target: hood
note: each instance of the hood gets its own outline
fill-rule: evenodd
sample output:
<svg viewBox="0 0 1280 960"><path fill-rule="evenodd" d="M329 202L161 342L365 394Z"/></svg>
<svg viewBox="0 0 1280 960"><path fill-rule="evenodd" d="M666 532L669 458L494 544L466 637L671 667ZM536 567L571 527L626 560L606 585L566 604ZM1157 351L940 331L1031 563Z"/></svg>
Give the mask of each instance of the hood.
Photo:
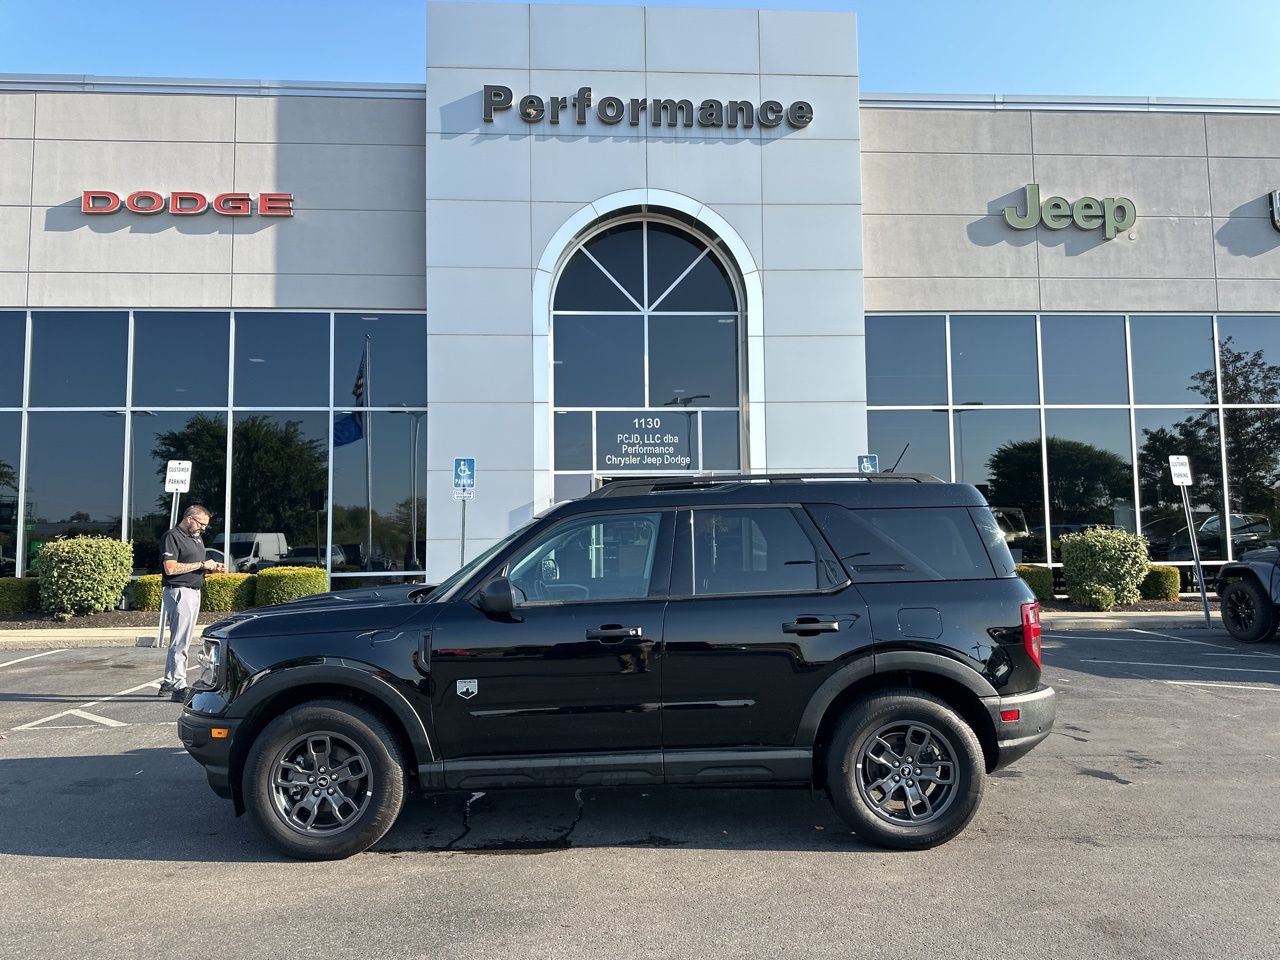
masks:
<svg viewBox="0 0 1280 960"><path fill-rule="evenodd" d="M209 626L205 632L217 632L232 637L344 632L358 633L394 628L421 609L414 599L429 593L432 588L422 584L394 584L375 588L312 595L283 604L256 608L233 614Z"/></svg>

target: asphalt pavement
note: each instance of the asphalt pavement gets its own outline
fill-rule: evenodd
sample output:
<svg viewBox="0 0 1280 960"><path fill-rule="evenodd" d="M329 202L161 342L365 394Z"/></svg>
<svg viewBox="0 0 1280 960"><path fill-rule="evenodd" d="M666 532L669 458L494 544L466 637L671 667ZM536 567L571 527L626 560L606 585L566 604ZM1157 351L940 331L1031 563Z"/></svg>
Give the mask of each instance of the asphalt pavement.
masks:
<svg viewBox="0 0 1280 960"><path fill-rule="evenodd" d="M174 726L180 707L155 696L163 665L160 651L135 648L0 651L0 940L5 958L260 956L391 957L990 957L995 956L1200 958L1225 951L1238 959L1276 956L1280 821L1273 799L1280 790L1280 644L1242 647L1221 633L1097 632L1047 635L1045 676L1059 691L1056 732L1027 758L987 780L981 810L962 836L932 851L901 853L871 848L849 832L823 797L804 790L645 788L497 792L411 800L399 822L374 851L334 864L282 860L206 784L202 769L182 751Z"/></svg>

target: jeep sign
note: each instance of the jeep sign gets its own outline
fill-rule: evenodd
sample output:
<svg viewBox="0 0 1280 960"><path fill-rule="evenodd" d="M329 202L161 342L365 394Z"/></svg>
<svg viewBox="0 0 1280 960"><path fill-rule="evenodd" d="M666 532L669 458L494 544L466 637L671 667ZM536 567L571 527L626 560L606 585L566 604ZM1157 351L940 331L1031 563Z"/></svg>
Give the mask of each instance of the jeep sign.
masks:
<svg viewBox="0 0 1280 960"><path fill-rule="evenodd" d="M165 212L177 216L192 216L199 215L210 209L223 216L250 216L254 211L254 198L250 193L238 192L218 194L211 200L201 193L192 191L173 191L166 197L157 191L141 190L128 194L123 201L117 193L106 190L85 190L82 194L82 213L99 215L112 214L123 208L135 213L149 215ZM290 193L259 193L256 202L256 211L259 216L293 217L294 196Z"/></svg>
<svg viewBox="0 0 1280 960"><path fill-rule="evenodd" d="M1074 223L1078 228L1088 230L1102 227L1105 240L1113 239L1118 232L1130 228L1136 220L1136 208L1132 200L1124 197L1099 199L1085 196L1073 203L1060 196L1051 197L1040 203L1040 185L1032 183L1025 187L1025 214L1019 214L1017 205L1005 207L1003 213L1007 223L1015 229L1030 229L1042 223L1047 229L1060 230Z"/></svg>

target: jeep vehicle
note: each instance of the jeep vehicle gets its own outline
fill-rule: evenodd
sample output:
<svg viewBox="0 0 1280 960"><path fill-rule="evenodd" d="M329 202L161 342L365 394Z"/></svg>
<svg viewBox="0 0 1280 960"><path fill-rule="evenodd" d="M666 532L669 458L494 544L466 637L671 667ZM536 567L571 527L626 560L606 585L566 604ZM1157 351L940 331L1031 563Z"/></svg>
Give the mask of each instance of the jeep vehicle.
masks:
<svg viewBox="0 0 1280 960"><path fill-rule="evenodd" d="M1273 639L1280 623L1280 548L1272 546L1247 552L1238 559L1223 566L1217 574L1216 591L1219 598L1222 621L1229 634L1240 642L1252 644Z"/></svg>
<svg viewBox="0 0 1280 960"><path fill-rule="evenodd" d="M837 811L867 842L919 849L944 842L962 830L977 811L986 774L1022 756L1048 735L1054 718L1054 690L1042 684L1039 606L1015 570L1004 535L976 488L913 475L763 476L622 480L551 508L437 585L329 595L235 614L205 629L204 668L180 719L180 736L217 793L232 800L285 854L312 859L344 857L365 849L387 833L408 793L543 786L788 784L826 789Z"/></svg>

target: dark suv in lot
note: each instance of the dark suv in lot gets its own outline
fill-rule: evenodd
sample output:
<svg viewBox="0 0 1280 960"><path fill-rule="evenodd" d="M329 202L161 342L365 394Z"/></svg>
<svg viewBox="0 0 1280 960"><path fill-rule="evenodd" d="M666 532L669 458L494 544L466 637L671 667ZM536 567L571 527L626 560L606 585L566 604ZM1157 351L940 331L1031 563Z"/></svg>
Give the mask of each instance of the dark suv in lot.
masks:
<svg viewBox="0 0 1280 960"><path fill-rule="evenodd" d="M537 786L792 784L825 788L837 810L863 839L889 847L923 848L947 841L976 813L986 774L1020 757L1048 735L1054 718L1054 691L1041 683L1039 607L1015 569L1001 528L975 488L910 475L772 476L619 481L554 508L515 532L436 587L399 587L322 596L234 615L205 630L205 669L179 721L182 740L219 794L229 798L285 853L302 858L338 858L364 850L391 828L407 793Z"/></svg>

